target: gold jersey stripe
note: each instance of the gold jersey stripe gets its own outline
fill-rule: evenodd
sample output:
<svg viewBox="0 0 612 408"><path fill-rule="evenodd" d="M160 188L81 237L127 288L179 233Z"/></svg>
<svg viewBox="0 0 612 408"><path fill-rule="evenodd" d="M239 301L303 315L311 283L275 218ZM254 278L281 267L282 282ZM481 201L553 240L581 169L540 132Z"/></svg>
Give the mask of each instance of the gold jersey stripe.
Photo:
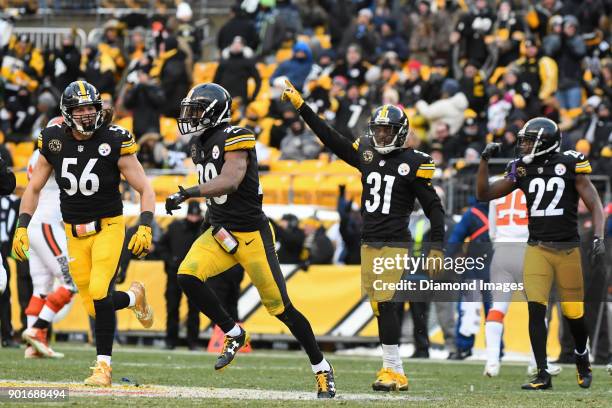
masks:
<svg viewBox="0 0 612 408"><path fill-rule="evenodd" d="M129 146L122 146L120 150L120 155L127 155L136 153L138 150L138 145L137 145L134 143L133 143Z"/></svg>
<svg viewBox="0 0 612 408"><path fill-rule="evenodd" d="M242 138L246 137L250 137L254 138L255 137L254 134L245 134L241 135L233 137L226 139L226 145L229 142Z"/></svg>
<svg viewBox="0 0 612 408"><path fill-rule="evenodd" d="M226 145L224 150L227 152L231 151L242 150L247 150L254 149L255 147L255 140L245 140L247 141L243 141L230 145Z"/></svg>
<svg viewBox="0 0 612 408"><path fill-rule="evenodd" d="M244 137L239 139L235 139L230 142L228 142L226 141L225 145L226 147L229 146L245 141L255 141L255 139L252 135L248 137Z"/></svg>
<svg viewBox="0 0 612 408"><path fill-rule="evenodd" d="M418 169L416 173L416 177L428 179L430 179L433 177L435 169L429 169L428 170L422 169Z"/></svg>
<svg viewBox="0 0 612 408"><path fill-rule="evenodd" d="M592 169L590 165L589 165L585 167L580 167L575 169L575 173L583 173L587 174L592 172Z"/></svg>
<svg viewBox="0 0 612 408"><path fill-rule="evenodd" d="M352 145L353 149L357 151L359 146L359 139L357 139Z"/></svg>

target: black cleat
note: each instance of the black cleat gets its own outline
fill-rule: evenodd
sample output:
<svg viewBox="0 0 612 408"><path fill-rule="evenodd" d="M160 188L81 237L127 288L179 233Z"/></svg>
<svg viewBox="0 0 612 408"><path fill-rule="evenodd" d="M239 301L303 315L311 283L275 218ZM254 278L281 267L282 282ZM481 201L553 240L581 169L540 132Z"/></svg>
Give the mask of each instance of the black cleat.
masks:
<svg viewBox="0 0 612 408"><path fill-rule="evenodd" d="M459 350L451 352L447 358L449 360L464 360L469 357L472 356L472 351L473 350L470 349L466 350Z"/></svg>
<svg viewBox="0 0 612 408"><path fill-rule="evenodd" d="M521 388L524 390L541 390L553 388L552 387L551 375L544 369L540 369L535 377L528 383L522 385Z"/></svg>
<svg viewBox="0 0 612 408"><path fill-rule="evenodd" d="M578 385L582 388L590 388L592 381L592 372L590 363L589 358L589 354L590 353L586 352L582 355L575 353L575 361L577 373L577 379Z"/></svg>
<svg viewBox="0 0 612 408"><path fill-rule="evenodd" d="M224 345L222 351L217 360L214 366L215 370L222 370L232 362L237 352L246 344L250 341L250 336L243 328L240 335L233 337L226 335L224 341Z"/></svg>
<svg viewBox="0 0 612 408"><path fill-rule="evenodd" d="M330 371L320 371L315 374L315 377L317 385L317 398L322 399L330 399L335 397L336 393L334 374L333 368L330 364Z"/></svg>

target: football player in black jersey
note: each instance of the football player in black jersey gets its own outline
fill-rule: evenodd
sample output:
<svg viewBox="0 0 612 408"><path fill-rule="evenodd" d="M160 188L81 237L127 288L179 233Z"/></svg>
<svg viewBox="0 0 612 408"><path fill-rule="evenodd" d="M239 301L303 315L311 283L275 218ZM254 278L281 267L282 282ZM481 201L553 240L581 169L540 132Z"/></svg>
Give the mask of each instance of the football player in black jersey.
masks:
<svg viewBox="0 0 612 408"><path fill-rule="evenodd" d="M409 243L412 239L408 228L409 218L417 198L426 215L430 219L432 248L429 253L430 274L439 274L442 264L442 244L444 236L444 213L440 200L433 187L431 181L435 168L433 160L426 154L405 146L409 128L408 119L401 109L392 105L379 106L372 114L367 135L359 138L352 143L315 114L304 102L298 91L287 81L282 98L291 102L310 127L326 146L341 159L360 171L363 190L361 202L363 220L362 239L362 276L364 271L364 265L372 265L369 261L375 257L396 257L398 244ZM400 324L398 310L402 303L392 301L394 294L391 290L370 297L378 322L379 336L383 351L383 367L378 373L372 389L379 391L408 390L408 383L399 354ZM397 269L391 279L398 280L405 270ZM361 282L367 294L371 282Z"/></svg>
<svg viewBox="0 0 612 408"><path fill-rule="evenodd" d="M228 270L237 264L241 264L257 289L268 312L284 322L308 354L316 379L319 398L333 398L336 393L332 368L321 353L309 322L290 302L275 250L273 229L262 210L262 189L259 183L255 145L255 137L250 130L230 125L231 95L222 87L213 83L205 83L194 87L182 102L179 120L179 130L184 135L192 135L190 153L199 175L199 185L186 189L182 189L166 199L166 210L170 213L186 200L193 197L205 197L207 201L210 227L195 241L179 268L177 278L187 297L207 316L225 332L224 347L215 365L215 370L223 369L232 362L236 354L249 340L249 336L224 310L215 294L206 283L207 279Z"/></svg>
<svg viewBox="0 0 612 408"><path fill-rule="evenodd" d="M108 124L113 114L103 110L99 92L95 87L85 81L75 81L68 85L62 94L60 106L64 122L44 129L38 139L38 146L41 153L21 202L18 223L13 242L13 250L18 260L27 260L29 246L27 227L37 205L40 192L53 171L60 190L60 207L65 227L70 258L69 270L89 315L95 318L95 329L97 360L92 375L85 380L86 385L111 386L111 356L116 323L115 310L130 307L144 327L152 327L153 311L147 303L143 285L135 281L127 292L112 290L113 283L125 237L125 226L119 185L121 174L141 196L141 213L138 229L128 246L136 256L145 256L151 244L151 224L155 203L154 192L135 154L137 146L131 134L123 128ZM26 330L23 339L44 355L44 345L38 340L38 332Z"/></svg>
<svg viewBox="0 0 612 408"><path fill-rule="evenodd" d="M592 264L604 262L604 213L597 191L587 176L592 171L589 162L581 153L570 150L560 153L561 135L557 124L549 119L538 117L527 122L518 134L518 146L521 157L509 163L504 178L489 185L487 163L492 154L499 150L499 144L488 144L482 154L478 172L477 196L479 200L487 201L504 196L519 187L527 198L529 238L524 260L523 279L528 304L530 340L538 368L538 376L521 388L529 390L544 389L552 387L550 375L547 371L546 348L547 331L545 322L547 303L553 278L556 282L561 301L562 313L568 323L576 345L575 353L578 385L583 388L589 388L592 377L587 348L587 331L584 320L584 293L579 242L577 215L578 198L582 199L592 214L594 234L590 258Z"/></svg>

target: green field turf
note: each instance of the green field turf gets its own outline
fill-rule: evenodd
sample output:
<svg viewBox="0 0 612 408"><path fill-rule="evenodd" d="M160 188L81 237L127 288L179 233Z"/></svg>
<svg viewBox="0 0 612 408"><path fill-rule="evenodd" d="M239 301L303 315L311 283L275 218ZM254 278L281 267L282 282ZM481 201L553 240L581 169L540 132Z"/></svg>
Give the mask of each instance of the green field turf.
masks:
<svg viewBox="0 0 612 408"><path fill-rule="evenodd" d="M509 407L530 406L553 407L599 407L612 406L612 377L601 367L594 368L594 383L590 390L582 390L577 387L573 366L565 366L561 375L553 380L554 390L531 392L519 390L525 379L525 365L509 363L503 366L501 376L493 379L482 377L482 362L404 361L411 387L409 392L385 394L371 392L371 384L381 363L379 358L369 358L327 355L335 368L338 400L326 401L326 405L340 406L465 407ZM247 400L251 394L226 399L210 398L175 398L171 392L162 397L131 397L123 395L105 396L71 396L67 406L129 406L146 407L209 406L289 407L318 405L322 402L302 400L280 400L272 394L268 398L265 390L314 393L314 379L305 355L297 352L270 352L262 351L238 356L233 365L223 372L215 372L213 368L215 356L206 353L181 351L169 352L143 347L117 347L113 357L113 383L120 383L123 376L144 386L119 386L112 389L146 390L148 385L209 388L263 390L262 397L271 399ZM0 349L0 386L6 385L6 380L45 382L68 382L81 383L88 373L96 351L91 347L59 345L56 349L67 354L64 360L23 360L23 349ZM367 400L373 397L384 399L378 400ZM359 399L355 399L355 394L360 394Z"/></svg>

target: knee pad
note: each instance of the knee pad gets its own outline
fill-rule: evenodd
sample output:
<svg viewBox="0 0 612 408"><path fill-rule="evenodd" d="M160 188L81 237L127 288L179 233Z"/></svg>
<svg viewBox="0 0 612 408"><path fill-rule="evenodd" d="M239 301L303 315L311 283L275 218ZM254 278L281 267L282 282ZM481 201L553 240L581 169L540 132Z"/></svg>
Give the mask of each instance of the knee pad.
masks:
<svg viewBox="0 0 612 408"><path fill-rule="evenodd" d="M490 309L487 315L486 320L488 322L496 322L503 323L503 321L505 314L501 311L493 309Z"/></svg>
<svg viewBox="0 0 612 408"><path fill-rule="evenodd" d="M45 303L45 300L39 296L33 295L30 299L30 300L27 307L24 312L26 315L31 316L38 316L40 313Z"/></svg>
<svg viewBox="0 0 612 408"><path fill-rule="evenodd" d="M570 319L577 319L583 317L584 313L584 302L561 302L562 315Z"/></svg>
<svg viewBox="0 0 612 408"><path fill-rule="evenodd" d="M46 305L53 311L57 313L67 304L69 303L73 295L72 292L63 286L60 286L57 290L53 292L46 297Z"/></svg>

